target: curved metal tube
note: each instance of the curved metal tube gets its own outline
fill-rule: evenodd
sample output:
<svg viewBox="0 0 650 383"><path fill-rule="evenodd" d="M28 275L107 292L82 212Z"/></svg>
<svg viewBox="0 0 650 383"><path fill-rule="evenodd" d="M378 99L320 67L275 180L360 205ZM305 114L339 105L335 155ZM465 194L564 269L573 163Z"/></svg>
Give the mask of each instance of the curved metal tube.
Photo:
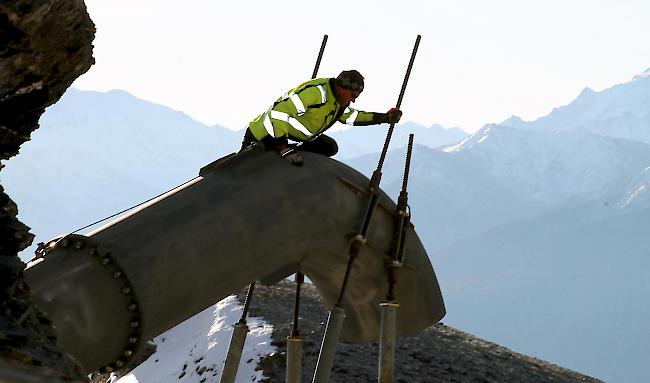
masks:
<svg viewBox="0 0 650 383"><path fill-rule="evenodd" d="M125 363L129 344L135 334L145 339L151 339L254 281L273 275L287 276L299 270L311 279L328 305L336 302L347 263L350 237L357 231L367 203L367 178L346 165L320 155L304 153L305 167L295 167L273 153L249 150L217 161L201 169L201 176L128 214L89 234L79 250L73 243L64 248L60 242L42 259L27 267L25 274L37 304L49 313L59 333L59 341L89 372L107 365L114 369L116 360ZM346 314L341 340L354 342L378 340L380 327L379 305L387 291L386 270L395 223L395 204L382 192L367 242L353 268L351 280L343 302ZM397 323L397 335L412 334L440 320L446 312L433 267L411 225L406 232L405 259L396 293L400 308ZM133 312L127 311L137 303L139 319L134 327ZM115 269L102 264L102 256L110 258ZM127 284L132 289L129 295L122 291Z"/></svg>

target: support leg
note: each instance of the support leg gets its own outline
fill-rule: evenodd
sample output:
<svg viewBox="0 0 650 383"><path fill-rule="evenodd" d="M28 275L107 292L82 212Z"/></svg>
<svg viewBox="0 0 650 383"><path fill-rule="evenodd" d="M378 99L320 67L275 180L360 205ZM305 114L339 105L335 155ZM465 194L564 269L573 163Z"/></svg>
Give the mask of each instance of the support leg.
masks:
<svg viewBox="0 0 650 383"><path fill-rule="evenodd" d="M290 335L287 339L286 381L286 383L300 383L301 377L302 347L302 339L299 332L299 324L300 292L302 283L304 282L304 275L300 272L295 274L296 289L293 324L292 330Z"/></svg>
<svg viewBox="0 0 650 383"><path fill-rule="evenodd" d="M326 383L329 381L329 377L332 367L338 341L339 340L343 322L345 317L345 310L340 306L334 306L330 311L324 337L322 343L316 368L312 383Z"/></svg>
<svg viewBox="0 0 650 383"><path fill-rule="evenodd" d="M240 320L234 325L233 332L228 351L220 383L234 383L236 378L238 369L243 351L244 345L249 328L248 328L246 320L247 315L255 285L255 281L249 285L249 286Z"/></svg>
<svg viewBox="0 0 650 383"><path fill-rule="evenodd" d="M301 379L302 345L303 342L300 336L289 336L287 339L287 353L286 376L286 383L300 383Z"/></svg>
<svg viewBox="0 0 650 383"><path fill-rule="evenodd" d="M228 352L220 382L221 383L234 383L237 373L241 358L246 337L248 331L248 327L246 323L241 321L235 324Z"/></svg>
<svg viewBox="0 0 650 383"><path fill-rule="evenodd" d="M395 353L396 335L396 321L398 304L389 302L385 302L380 304L381 313L380 348L378 375L378 383L392 383L393 379Z"/></svg>

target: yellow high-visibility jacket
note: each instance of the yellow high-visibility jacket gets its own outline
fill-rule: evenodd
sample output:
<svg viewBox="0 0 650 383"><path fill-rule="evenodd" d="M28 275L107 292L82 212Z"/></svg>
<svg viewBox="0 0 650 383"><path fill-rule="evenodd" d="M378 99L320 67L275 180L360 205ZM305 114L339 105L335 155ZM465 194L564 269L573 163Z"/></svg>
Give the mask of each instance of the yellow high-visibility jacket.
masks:
<svg viewBox="0 0 650 383"><path fill-rule="evenodd" d="M275 102L273 106L250 122L249 127L250 131L258 141L268 136L275 138L287 138L291 140L300 142L307 141L327 130L337 121L351 125L367 125L385 122L385 114L360 111L338 104L333 91L333 78L318 78L306 82L289 91Z"/></svg>

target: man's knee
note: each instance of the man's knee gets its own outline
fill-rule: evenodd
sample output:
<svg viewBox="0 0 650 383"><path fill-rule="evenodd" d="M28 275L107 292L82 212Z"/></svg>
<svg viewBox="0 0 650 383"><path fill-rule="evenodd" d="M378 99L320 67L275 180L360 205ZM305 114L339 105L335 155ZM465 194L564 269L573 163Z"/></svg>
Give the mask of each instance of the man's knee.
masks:
<svg viewBox="0 0 650 383"><path fill-rule="evenodd" d="M250 129L247 128L244 135L241 146L240 151L242 151L252 144L253 142L257 141L250 130Z"/></svg>
<svg viewBox="0 0 650 383"><path fill-rule="evenodd" d="M334 139L328 136L323 135L322 137L323 137L326 142L327 151L329 151L325 154L329 157L331 157L335 155L338 151L338 145Z"/></svg>
<svg viewBox="0 0 650 383"><path fill-rule="evenodd" d="M335 155L338 151L338 146L335 140L328 136L324 135L320 135L315 139L300 145L300 149L306 151L312 152L324 155L330 157Z"/></svg>

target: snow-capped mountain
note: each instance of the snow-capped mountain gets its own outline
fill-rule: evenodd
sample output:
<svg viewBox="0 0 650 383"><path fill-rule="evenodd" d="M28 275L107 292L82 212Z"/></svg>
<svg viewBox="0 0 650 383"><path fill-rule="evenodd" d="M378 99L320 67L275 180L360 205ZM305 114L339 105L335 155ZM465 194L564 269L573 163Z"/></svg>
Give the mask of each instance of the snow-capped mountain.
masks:
<svg viewBox="0 0 650 383"><path fill-rule="evenodd" d="M556 203L580 196L584 198L594 198L596 194L618 188L629 183L631 179L636 178L650 163L650 146L646 143L597 135L589 131L579 130L562 130L556 131L527 129L521 130L499 125L487 125L470 137L458 144L444 149L444 152L469 157L469 161L479 166L497 182L516 194L534 200Z"/></svg>
<svg viewBox="0 0 650 383"><path fill-rule="evenodd" d="M455 145L440 149L415 145L412 162L409 192L414 222L426 232L436 234L423 238L429 250L440 249L466 236L473 236L487 229L520 219L529 218L553 209L590 202L620 207L649 207L647 195L650 160L650 145L639 142L600 136L584 131L557 132L521 130L499 125L489 125ZM388 153L381 187L396 199L401 186L405 148ZM369 177L376 166L377 154L347 161Z"/></svg>
<svg viewBox="0 0 650 383"><path fill-rule="evenodd" d="M388 128L388 124L384 124L376 126L362 126L351 128L346 130L328 133L339 142L339 152L334 158L345 160L359 157L368 154L381 152L386 136ZM433 148L441 146L454 144L468 135L459 128L445 128L440 125L435 124L428 128L412 122L399 123L394 129L389 148L389 150L407 145L409 133L415 134L418 144Z"/></svg>
<svg viewBox="0 0 650 383"><path fill-rule="evenodd" d="M650 206L650 166L641 171L629 185L627 189L627 193L620 198L617 202L617 205L626 208L634 208L646 206Z"/></svg>
<svg viewBox="0 0 650 383"><path fill-rule="evenodd" d="M471 161L469 157L415 144L413 152L408 188L409 204L413 210L412 219L419 233L427 233L420 236L429 252L446 246L468 235L477 234L488 228L522 218L536 215L547 209L547 204L525 198L512 192ZM401 188L406 148L400 148L389 153L384 164L381 188L396 200ZM377 165L378 155L374 154L347 161L350 165L370 177Z"/></svg>
<svg viewBox="0 0 650 383"><path fill-rule="evenodd" d="M532 122L525 122L515 116L500 124L513 127L537 130L545 129L554 131L581 130L591 131L597 134L646 142L650 142L650 67L646 71L634 77L631 81L616 85L601 92L596 92L586 87L577 98L568 105L556 108L548 115Z"/></svg>

